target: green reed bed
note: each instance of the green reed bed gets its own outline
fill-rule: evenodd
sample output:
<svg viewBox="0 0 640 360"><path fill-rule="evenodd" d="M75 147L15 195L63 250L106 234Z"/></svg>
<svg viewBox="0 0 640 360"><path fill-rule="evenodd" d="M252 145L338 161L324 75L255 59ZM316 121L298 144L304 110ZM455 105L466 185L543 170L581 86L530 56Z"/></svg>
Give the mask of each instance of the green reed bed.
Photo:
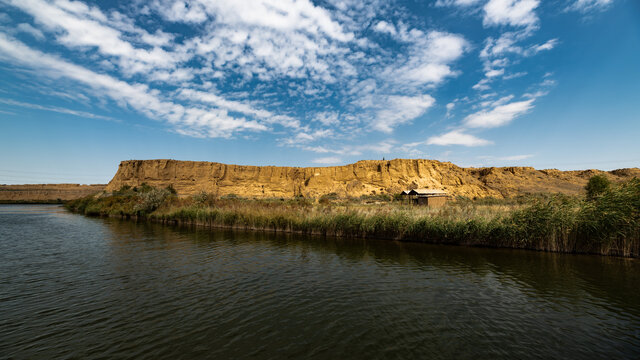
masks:
<svg viewBox="0 0 640 360"><path fill-rule="evenodd" d="M527 199L488 200L473 201L466 199L458 199L441 208L413 206L390 200L372 202L359 199L337 199L319 202L308 199L281 199L251 200L234 197L214 198L203 193L187 198L179 198L169 190L148 188L136 190L124 189L108 196L83 198L66 204L70 210L89 215L133 217L168 223L196 224L205 226L292 232L330 236L388 239L434 243L496 247L522 248L557 252L584 253L638 257L640 253L640 180L635 179L623 184L610 187L588 197L572 197L560 195L537 196Z"/></svg>

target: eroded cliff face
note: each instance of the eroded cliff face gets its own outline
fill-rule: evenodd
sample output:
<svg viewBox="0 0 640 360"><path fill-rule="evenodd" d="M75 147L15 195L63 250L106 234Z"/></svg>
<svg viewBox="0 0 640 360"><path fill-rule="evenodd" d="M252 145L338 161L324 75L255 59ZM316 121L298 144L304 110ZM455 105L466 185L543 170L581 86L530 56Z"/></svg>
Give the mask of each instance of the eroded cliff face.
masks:
<svg viewBox="0 0 640 360"><path fill-rule="evenodd" d="M590 176L602 172L597 170L577 171L542 170L526 167L484 168L462 168L450 163L431 160L396 159L387 161L367 160L343 166L299 168L295 167L251 166L229 165L220 163L168 160L131 160L121 162L116 174L106 187L107 191L119 190L123 185L138 186L144 183L157 187L173 186L182 197L203 191L220 196L232 194L247 197L317 197L330 193L355 197L382 193L393 194L412 188L435 188L447 190L450 194L472 197L511 197L527 193L550 192L576 194L581 192ZM640 168L617 170L605 173L614 181L620 181L640 176Z"/></svg>
<svg viewBox="0 0 640 360"><path fill-rule="evenodd" d="M95 185L65 184L35 184L33 185L0 185L0 202L31 202L46 201L67 200L72 200L99 192L103 190L106 186L101 184Z"/></svg>

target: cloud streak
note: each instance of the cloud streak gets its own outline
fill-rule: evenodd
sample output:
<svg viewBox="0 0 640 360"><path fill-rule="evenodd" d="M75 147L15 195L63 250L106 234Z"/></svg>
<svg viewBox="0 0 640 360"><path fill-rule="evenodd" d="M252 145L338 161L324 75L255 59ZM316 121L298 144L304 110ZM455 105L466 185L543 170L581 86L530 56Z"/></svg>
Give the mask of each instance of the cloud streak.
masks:
<svg viewBox="0 0 640 360"><path fill-rule="evenodd" d="M0 103L8 105L39 110L55 112L72 115L83 118L104 120L111 121L120 122L120 120L111 117L100 115L95 114L88 112L81 111L59 107L49 106L42 106L42 105L23 102L17 101L10 99L6 99L0 98Z"/></svg>
<svg viewBox="0 0 640 360"><path fill-rule="evenodd" d="M268 129L265 125L242 118L230 117L225 109L210 109L194 107L188 107L169 101L163 100L145 84L130 84L107 75L97 73L80 66L67 62L61 59L30 48L23 43L0 34L0 58L13 63L17 66L27 66L40 71L53 78L65 78L73 80L90 88L100 95L105 95L117 102L131 107L151 118L162 119L169 123L177 126L176 132L186 135L198 137L227 137L237 130L245 130L262 131Z"/></svg>

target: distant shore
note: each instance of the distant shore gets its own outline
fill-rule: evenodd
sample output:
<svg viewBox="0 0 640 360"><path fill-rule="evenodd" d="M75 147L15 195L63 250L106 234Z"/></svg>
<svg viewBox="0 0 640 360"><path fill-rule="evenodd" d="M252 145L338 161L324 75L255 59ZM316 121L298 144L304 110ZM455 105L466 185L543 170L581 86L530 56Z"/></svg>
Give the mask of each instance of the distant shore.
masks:
<svg viewBox="0 0 640 360"><path fill-rule="evenodd" d="M515 248L564 253L583 253L630 257L640 257L640 179L633 179L625 183L616 185L594 197L541 194L509 199L478 199L456 198L444 207L436 208L408 205L384 195L345 199L327 196L316 199L295 198L291 199L246 199L235 197L215 197L205 193L180 199L172 189L159 189L144 185L138 188L123 187L120 191L68 201L65 206L72 212L93 216L108 216L173 224L188 224L212 227L285 232L343 237L381 239L430 243L490 247Z"/></svg>
<svg viewBox="0 0 640 360"><path fill-rule="evenodd" d="M76 199L104 190L107 185L101 184L90 185L76 184L27 184L23 185L0 185L0 204L54 204Z"/></svg>
<svg viewBox="0 0 640 360"><path fill-rule="evenodd" d="M56 200L0 200L0 205L19 204L29 204L34 205L43 204L41 205L48 204L63 204L66 202L63 200L60 199Z"/></svg>

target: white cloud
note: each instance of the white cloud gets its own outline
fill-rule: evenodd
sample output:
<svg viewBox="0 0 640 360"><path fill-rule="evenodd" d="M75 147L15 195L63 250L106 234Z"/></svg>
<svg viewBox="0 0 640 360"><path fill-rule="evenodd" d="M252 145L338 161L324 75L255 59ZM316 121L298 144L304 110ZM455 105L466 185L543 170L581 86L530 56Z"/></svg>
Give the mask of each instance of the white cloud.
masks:
<svg viewBox="0 0 640 360"><path fill-rule="evenodd" d="M206 0L167 1L163 0L156 0L153 7L170 21L185 22L184 20L195 22L202 22L209 18L214 18L217 22L241 27L248 26L254 26L286 32L293 31L302 31L314 34L323 34L340 41L348 41L353 40L354 36L351 32L345 32L342 26L331 18L330 12L323 8L315 5L310 0L245 0L241 1L229 0L210 1ZM206 16L196 14L206 14Z"/></svg>
<svg viewBox="0 0 640 360"><path fill-rule="evenodd" d="M492 69L488 71L485 74L486 77L489 78L500 76L504 74L504 69Z"/></svg>
<svg viewBox="0 0 640 360"><path fill-rule="evenodd" d="M154 119L162 120L177 133L199 137L228 137L243 131L277 131L276 140L279 144L318 153L343 157L367 152L386 153L397 148L392 140L362 145L350 144L359 135L373 130L387 133L424 115L435 103L432 91L448 80L462 74L455 63L473 48L464 36L428 27L412 27L402 13L377 0L328 0L320 3L309 0L161 0L139 1L115 10L68 0L1 0L31 15L37 28L44 30L47 37L66 47L65 57L78 59L79 66L60 58L31 49L13 39L0 38L0 43L8 52L0 55L14 64L38 70L47 77L71 79L103 100L107 98ZM483 72L487 75L474 88L489 90L491 82L505 75L510 55L541 51L553 47L555 43L536 45L518 44L526 30L521 28L486 41ZM456 6L472 11L484 9L486 25L533 26L537 21L532 1L438 0L441 6ZM459 130L445 134L465 145L490 143ZM472 102L468 99L457 105L455 101L446 105L448 118L455 107ZM160 18L183 24L170 26L158 22ZM25 54L41 58L19 62ZM189 27L190 32L178 33L183 27ZM158 21L147 27L146 19Z"/></svg>
<svg viewBox="0 0 640 360"><path fill-rule="evenodd" d="M593 10L603 10L609 7L613 2L613 0L576 0L566 9L569 10L584 12L587 12Z"/></svg>
<svg viewBox="0 0 640 360"><path fill-rule="evenodd" d="M503 79L506 80L522 77L527 75L529 73L525 72L518 72L509 74L503 76Z"/></svg>
<svg viewBox="0 0 640 360"><path fill-rule="evenodd" d="M336 112L321 112L317 114L316 114L313 120L319 122L324 125L327 126L338 125L340 122L339 118L339 114Z"/></svg>
<svg viewBox="0 0 640 360"><path fill-rule="evenodd" d="M542 51L545 51L553 49L559 42L559 40L557 39L551 39L546 42L542 44L533 45L527 49L524 53L525 56L531 56L536 54Z"/></svg>
<svg viewBox="0 0 640 360"><path fill-rule="evenodd" d="M360 156L365 152L369 152L383 154L391 152L395 146L395 141L391 140L386 140L369 144L352 145L332 146L297 146L306 151L325 154L331 153L331 154L355 156Z"/></svg>
<svg viewBox="0 0 640 360"><path fill-rule="evenodd" d="M331 129L337 138L355 130L391 132L396 126L409 123L433 105L434 100L427 92L460 72L452 66L471 47L463 36L446 32L412 28L393 17L377 16L385 5L378 1L328 1L325 8L308 0L217 0L155 0L137 3L128 8L126 15L114 10L106 11L97 6L69 0L3 0L33 17L36 24L82 60L89 60L84 71L104 70L137 82L131 86L169 106L159 106L166 112L170 107L183 115L152 114L153 101L135 107L114 91L109 97L154 118L171 119L188 127L179 133L196 136L230 136L235 130L209 132L205 123L236 124L240 130L246 125L263 131L276 123L294 131L286 137L292 139L312 134L309 126L286 114L276 114L274 110L287 107L291 114L307 101L327 99L325 109L312 109L302 117ZM140 27L140 15L158 15L170 21L186 23L196 31L190 35L166 32L167 27L151 30ZM365 37L372 22L375 30L388 33L395 44L386 48ZM265 99L268 92L277 93L284 90L288 93L292 105ZM245 95L231 99L223 95L231 87L244 88ZM458 5L469 4L476 1L458 0ZM333 107L332 97L341 103ZM87 82L65 74L88 86ZM393 19L387 21L374 21L378 18ZM123 81L113 74L111 80ZM174 95L178 101L168 101Z"/></svg>
<svg viewBox="0 0 640 360"><path fill-rule="evenodd" d="M42 0L6 0L12 5L20 9L34 17L35 21L56 34L57 41L70 48L79 49L90 47L95 48L104 55L118 58L120 69L129 74L144 72L159 68L173 68L177 62L186 60L184 54L169 53L160 47L155 46L149 49L136 47L124 39L124 32L117 27L128 27L130 32L142 35L141 39L152 39L152 43L158 41L153 36L144 30L133 27L120 15L114 19L110 19L96 7L90 7L83 3L64 0L49 2Z"/></svg>
<svg viewBox="0 0 640 360"><path fill-rule="evenodd" d="M513 102L501 105L497 105L490 110L482 110L467 116L464 120L464 125L473 128L490 128L503 126L509 123L517 117L524 114L533 108L533 99L523 101Z"/></svg>
<svg viewBox="0 0 640 360"><path fill-rule="evenodd" d="M485 13L483 20L484 25L500 25L523 26L533 26L537 24L538 20L535 10L539 4L539 0L489 0L483 8Z"/></svg>
<svg viewBox="0 0 640 360"><path fill-rule="evenodd" d="M497 156L479 156L480 159L483 159L489 161L490 163L494 163L500 161L502 161L515 162L532 158L535 155L531 154L524 154L520 155L502 156L495 157Z"/></svg>
<svg viewBox="0 0 640 360"><path fill-rule="evenodd" d="M382 33L386 33L392 35L396 35L397 31L394 25L389 23L385 21L379 21L373 28L374 30Z"/></svg>
<svg viewBox="0 0 640 360"><path fill-rule="evenodd" d="M39 40L41 40L45 39L43 32L29 24L25 23L21 23L16 26L16 31L27 33L31 35L35 38Z"/></svg>
<svg viewBox="0 0 640 360"><path fill-rule="evenodd" d="M437 0L436 2L436 6L450 6L469 7L478 4L482 1L480 0Z"/></svg>
<svg viewBox="0 0 640 360"><path fill-rule="evenodd" d="M495 39L491 37L487 38L485 42L485 46L479 56L484 59L494 57L503 56L510 53L521 54L523 51L521 47L515 44L520 40L526 36L523 32L504 32L499 38Z"/></svg>
<svg viewBox="0 0 640 360"><path fill-rule="evenodd" d="M320 164L337 164L342 162L342 159L338 157L323 157L321 158L317 158L312 160L313 163Z"/></svg>
<svg viewBox="0 0 640 360"><path fill-rule="evenodd" d="M554 48L557 44L558 43L558 39L552 39L541 45L536 46L535 48L535 52L543 51L546 50L550 50Z"/></svg>
<svg viewBox="0 0 640 360"><path fill-rule="evenodd" d="M426 144L426 141L421 141L419 142L415 142L404 144L398 147L397 150L410 156L416 158L426 158L428 154L417 148Z"/></svg>
<svg viewBox="0 0 640 360"><path fill-rule="evenodd" d="M84 118L105 120L118 122L120 121L111 117L99 115L87 112L53 106L44 106L36 104L29 103L17 101L9 99L4 99L0 98L0 102L8 105L47 111L55 112L72 115Z"/></svg>
<svg viewBox="0 0 640 360"><path fill-rule="evenodd" d="M452 116L453 109L455 108L455 101L454 101L447 104L446 105L446 115L444 115L448 118Z"/></svg>
<svg viewBox="0 0 640 360"><path fill-rule="evenodd" d="M522 155L517 155L500 157L499 159L501 160L512 161L516 161L528 159L533 157L535 155L531 154L524 154Z"/></svg>
<svg viewBox="0 0 640 360"><path fill-rule="evenodd" d="M423 95L414 97L404 96L388 96L386 105L382 110L378 111L373 127L377 130L388 133L392 131L395 126L406 123L425 113L435 102L435 99L429 95Z"/></svg>
<svg viewBox="0 0 640 360"><path fill-rule="evenodd" d="M186 88L182 88L177 93L179 98L188 100L194 102L200 102L212 105L218 108L228 111L241 113L246 115L250 115L265 121L267 123L280 125L296 129L300 127L300 123L297 119L284 115L277 115L269 111L255 108L250 104L226 99L212 92L204 92Z"/></svg>
<svg viewBox="0 0 640 360"><path fill-rule="evenodd" d="M298 132L295 136L290 138L284 139L282 143L286 145L294 145L308 143L321 139L333 136L334 134L333 130L329 129L317 129L313 131L302 131ZM332 152L330 151L319 151L322 152Z"/></svg>
<svg viewBox="0 0 640 360"><path fill-rule="evenodd" d="M508 61L504 56L511 54L526 56L532 56L542 51L552 50L559 42L558 38L551 39L544 43L531 45L525 50L522 46L516 44L529 37L532 33L529 29L524 31L510 32L503 33L499 38L495 39L491 37L487 38L485 42L485 46L479 56L486 61L493 58L494 65L506 66Z"/></svg>
<svg viewBox="0 0 640 360"><path fill-rule="evenodd" d="M469 49L469 45L465 38L459 35L436 31L432 31L425 35L420 31L412 31L407 36L412 42L412 46L410 54L405 63L399 66L396 64L386 70L384 74L389 80L405 84L408 82L415 86L430 85L437 85L447 78L459 74L448 65L459 58Z"/></svg>
<svg viewBox="0 0 640 360"><path fill-rule="evenodd" d="M490 79L484 78L474 85L472 87L474 90L478 90L483 91L490 90L491 88L488 84Z"/></svg>
<svg viewBox="0 0 640 360"><path fill-rule="evenodd" d="M492 144L492 142L484 139L479 138L469 134L464 133L462 130L454 130L447 133L438 136L434 136L427 139L427 145L439 145L443 146L450 145L459 145L471 147L478 146L482 146Z"/></svg>
<svg viewBox="0 0 640 360"><path fill-rule="evenodd" d="M551 39L542 44L535 44L524 47L518 43L530 37L533 33L533 28L529 27L522 30L502 33L499 38L488 37L485 41L485 45L480 53L480 57L483 62L483 66L485 71L485 76L472 89L484 91L491 89L491 83L500 77L504 80L512 79L526 75L526 72L521 72L505 75L507 67L512 63L517 63L517 60L509 59L514 55L528 57L538 54L539 52L553 49L559 42L558 38Z"/></svg>
<svg viewBox="0 0 640 360"><path fill-rule="evenodd" d="M177 132L185 135L201 137L227 137L238 131L246 130L259 131L267 130L266 125L240 117L231 117L226 110L181 105L160 98L156 91L152 91L147 85L139 84L130 84L107 75L97 73L82 67L30 48L18 41L0 34L0 59L13 63L17 66L25 66L37 70L43 75L53 78L65 78L73 80L90 88L99 95L109 97L123 106L129 106L153 119L163 119L176 128Z"/></svg>

